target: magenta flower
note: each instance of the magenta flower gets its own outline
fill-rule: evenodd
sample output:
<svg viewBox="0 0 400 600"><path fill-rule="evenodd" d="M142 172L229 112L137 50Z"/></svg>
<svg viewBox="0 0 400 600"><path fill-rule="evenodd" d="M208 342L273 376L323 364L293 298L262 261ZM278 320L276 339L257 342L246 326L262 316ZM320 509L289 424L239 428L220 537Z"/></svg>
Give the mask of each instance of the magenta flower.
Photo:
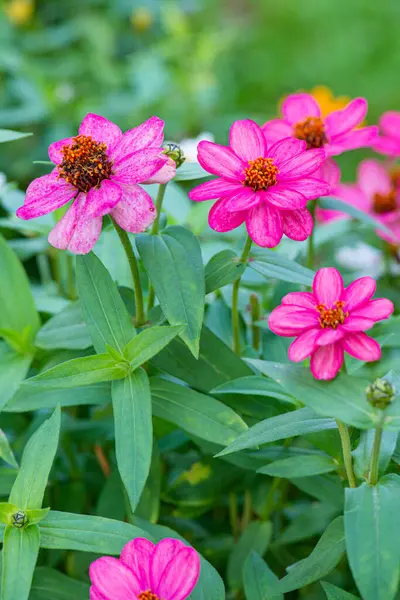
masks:
<svg viewBox="0 0 400 600"><path fill-rule="evenodd" d="M388 318L392 314L394 307L391 301L383 298L371 300L376 288L376 281L370 277L363 277L354 281L345 289L340 273L334 268L321 268L315 275L312 292L295 292L287 294L282 300L282 304L271 312L268 322L270 328L275 334L286 337L296 337L289 347L288 356L291 361L300 362L311 356L311 371L316 379L329 380L334 378L342 366L345 352L362 361L377 361L381 355L381 348L377 342L364 333L378 321Z"/></svg>
<svg viewBox="0 0 400 600"><path fill-rule="evenodd" d="M165 538L156 545L144 538L136 538L125 545L119 559L111 557L103 557L98 559L91 564L89 572L92 584L90 591L90 600L186 600L195 587L200 573L200 558L196 551L177 539Z"/></svg>
<svg viewBox="0 0 400 600"><path fill-rule="evenodd" d="M280 141L272 146L268 146L261 129L256 123L250 120L241 120L232 124L229 137L229 148L203 140L198 146L198 159L201 166L209 172L220 177L204 183L192 190L188 195L192 200L199 201L218 199L209 213L209 223L211 228L219 232L231 231L245 222L249 235L256 244L263 247L275 247L280 241L284 233L293 240L305 240L311 233L313 226L313 219L306 207L307 201L329 193L330 187L326 182L311 176L321 165L325 159L325 152L321 149L306 151L306 142L289 138Z"/></svg>
<svg viewBox="0 0 400 600"><path fill-rule="evenodd" d="M374 150L383 154L393 157L400 157L400 112L390 111L383 114L379 123L382 135L378 137L373 146Z"/></svg>
<svg viewBox="0 0 400 600"><path fill-rule="evenodd" d="M367 101L363 98L357 98L353 100L344 108L332 112L323 119L319 105L312 95L305 93L289 95L282 104L283 119L276 119L265 123L262 128L269 143L273 143L288 136L292 136L298 139L306 141L308 148L324 148L327 156L331 156L340 154L347 150L351 150L365 146L371 146L376 139L378 132L378 126L359 127L366 115L368 106Z"/></svg>
<svg viewBox="0 0 400 600"><path fill-rule="evenodd" d="M109 214L126 231L137 233L145 230L152 222L156 215L152 198L137 184L153 182L163 183L174 176L175 170L166 156L162 154L163 128L164 122L155 116L141 125L122 134L118 126L103 117L89 113L82 122L77 137L63 139L50 145L49 156L56 167L51 173L34 180L28 187L24 205L17 210L17 216L25 221L54 211L73 199L68 210L49 234L49 242L58 249L67 249L76 254L86 254L91 250L100 235L103 215Z"/></svg>

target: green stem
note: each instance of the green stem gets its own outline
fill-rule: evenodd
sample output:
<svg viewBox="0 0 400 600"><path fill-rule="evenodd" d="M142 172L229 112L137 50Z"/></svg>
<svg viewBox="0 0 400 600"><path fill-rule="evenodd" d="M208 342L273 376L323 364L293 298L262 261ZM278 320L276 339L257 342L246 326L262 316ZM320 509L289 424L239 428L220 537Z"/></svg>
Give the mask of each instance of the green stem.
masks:
<svg viewBox="0 0 400 600"><path fill-rule="evenodd" d="M241 526L241 530L244 531L247 527L251 521L252 515L252 500L251 491L247 489L246 489L244 493L244 503L242 517Z"/></svg>
<svg viewBox="0 0 400 600"><path fill-rule="evenodd" d="M240 275L236 280L233 285L232 294L232 323L233 343L233 347L234 351L238 354L240 353L240 336L239 319L238 300L241 277ZM248 236L240 258L239 260L239 264L247 262L250 252L252 244L252 239Z"/></svg>
<svg viewBox="0 0 400 600"><path fill-rule="evenodd" d="M382 431L381 423L376 427L373 446L372 453L370 470L369 475L369 485L376 485L379 477L379 458L381 442L383 430Z"/></svg>
<svg viewBox="0 0 400 600"><path fill-rule="evenodd" d="M260 329L255 323L260 320L260 303L258 298L256 294L251 294L250 299L250 303L252 323L251 327L252 329L252 342L254 350L258 352L260 348L261 335L260 334Z"/></svg>
<svg viewBox="0 0 400 600"><path fill-rule="evenodd" d="M144 316L143 295L138 264L138 263L128 236L125 230L123 229L113 220L113 224L126 254L132 275L135 295L136 313L136 318L135 320L136 326L140 326L144 324L145 320Z"/></svg>
<svg viewBox="0 0 400 600"><path fill-rule="evenodd" d="M163 201L165 194L167 184L160 184L158 190L156 201L156 217L153 223L151 231L151 235L157 235L159 230L159 225ZM148 300L148 304L147 311L150 311L154 305L155 298L155 294L154 289L150 282L149 287Z"/></svg>
<svg viewBox="0 0 400 600"><path fill-rule="evenodd" d="M307 264L308 268L312 269L314 264L314 238L315 224L312 231L308 239L308 253ZM311 203L311 207L309 209L314 221L315 213L317 206L318 200L316 200Z"/></svg>
<svg viewBox="0 0 400 600"><path fill-rule="evenodd" d="M341 440L343 456L344 464L348 481L351 488L356 488L357 485L353 469L351 451L351 443L349 433L347 427L344 423L337 419L336 418L336 422L338 427Z"/></svg>
<svg viewBox="0 0 400 600"><path fill-rule="evenodd" d="M238 512L237 499L237 494L234 492L229 492L229 514L230 524L234 540L237 541L240 532Z"/></svg>

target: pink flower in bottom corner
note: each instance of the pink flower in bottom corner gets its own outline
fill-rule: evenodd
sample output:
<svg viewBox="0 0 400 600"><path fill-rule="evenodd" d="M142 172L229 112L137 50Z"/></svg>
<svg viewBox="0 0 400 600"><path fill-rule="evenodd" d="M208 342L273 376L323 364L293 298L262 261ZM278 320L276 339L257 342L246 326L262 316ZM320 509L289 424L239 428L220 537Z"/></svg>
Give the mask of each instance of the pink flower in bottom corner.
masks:
<svg viewBox="0 0 400 600"><path fill-rule="evenodd" d="M235 121L230 129L229 147L202 140L198 146L198 159L201 166L210 173L218 176L218 178L204 183L190 191L189 196L194 201L217 199L209 214L209 223L211 228L219 232L230 231L245 223L250 236L255 243L262 247L275 247L285 233L292 240L303 241L311 234L313 227L313 219L306 206L308 200L313 200L329 193L330 187L328 183L313 176L325 160L325 153L323 149L306 150L306 142L292 138L286 138L273 145L268 145L260 127L251 120Z"/></svg>
<svg viewBox="0 0 400 600"><path fill-rule="evenodd" d="M144 231L154 220L156 213L152 199L138 183L164 183L175 175L175 167L162 151L163 132L164 122L156 117L152 117L141 125L122 134L120 128L110 121L98 115L88 114L81 123L77 136L61 140L50 145L49 156L56 167L51 173L34 180L27 189L24 205L17 210L17 217L26 220L35 218L56 210L72 200L69 209L49 234L49 242L58 249L67 249L76 254L86 254L91 250L100 235L103 215L109 214L126 231L137 233Z"/></svg>
<svg viewBox="0 0 400 600"><path fill-rule="evenodd" d="M392 157L400 157L400 112L392 111L388 111L382 115L379 123L381 132L381 134L377 139L372 148L377 152Z"/></svg>
<svg viewBox="0 0 400 600"><path fill-rule="evenodd" d="M119 559L111 557L103 557L98 559L91 564L89 573L92 584L90 591L90 600L186 600L196 586L200 572L200 559L197 552L179 540L169 538L165 538L156 545L144 538L136 538L125 545Z"/></svg>
<svg viewBox="0 0 400 600"><path fill-rule="evenodd" d="M282 304L272 311L268 321L270 329L277 335L296 338L289 347L288 356L291 361L300 362L311 356L311 371L316 379L329 380L336 376L342 365L345 352L360 360L369 362L380 359L382 349L376 341L364 333L377 322L390 316L394 309L393 303L386 298L371 300L376 288L376 281L370 277L361 277L345 288L340 273L334 268L321 268L315 275L312 292L295 292L287 294L282 300Z"/></svg>

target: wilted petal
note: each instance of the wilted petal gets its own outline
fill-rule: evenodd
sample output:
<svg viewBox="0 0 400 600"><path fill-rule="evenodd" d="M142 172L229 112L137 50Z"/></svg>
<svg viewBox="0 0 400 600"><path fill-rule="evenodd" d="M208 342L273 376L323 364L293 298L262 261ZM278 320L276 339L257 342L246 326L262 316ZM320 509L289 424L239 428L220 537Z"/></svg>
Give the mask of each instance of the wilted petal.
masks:
<svg viewBox="0 0 400 600"><path fill-rule="evenodd" d="M119 142L122 137L122 132L118 126L107 119L97 114L89 113L83 120L79 128L79 134L90 136L97 142L106 144L109 152L110 152L115 145Z"/></svg>
<svg viewBox="0 0 400 600"><path fill-rule="evenodd" d="M341 301L344 287L342 278L338 270L331 267L318 269L313 282L313 292L319 303L324 304L326 308L332 307L336 301Z"/></svg>
<svg viewBox="0 0 400 600"><path fill-rule="evenodd" d="M316 344L316 340L321 330L317 329L311 329L303 333L293 341L289 347L288 352L288 357L291 361L296 362L300 362L304 360L310 356L317 348Z"/></svg>
<svg viewBox="0 0 400 600"><path fill-rule="evenodd" d="M320 117L320 109L318 104L312 95L304 93L303 93L289 95L282 104L282 114L289 123L293 125L304 120L308 117Z"/></svg>
<svg viewBox="0 0 400 600"><path fill-rule="evenodd" d="M271 205L264 203L256 206L250 210L246 217L246 225L248 233L251 238L258 246L271 248L278 245L283 235L281 212Z"/></svg>
<svg viewBox="0 0 400 600"><path fill-rule="evenodd" d="M137 184L133 186L122 186L123 194L121 199L111 212L111 217L126 231L134 233L139 233L144 231L154 220L156 216L156 212L153 201L147 192Z"/></svg>
<svg viewBox="0 0 400 600"><path fill-rule="evenodd" d="M152 148L148 148L129 155L128 155L115 164L113 169L114 173L113 179L118 182L130 185L144 182L155 175L168 161L168 157L161 154L159 149Z"/></svg>
<svg viewBox="0 0 400 600"><path fill-rule="evenodd" d="M304 207L304 209L289 211L282 211L281 213L283 220L283 231L286 236L296 241L303 241L311 235L314 224L312 216L308 209Z"/></svg>
<svg viewBox="0 0 400 600"><path fill-rule="evenodd" d="M371 277L362 277L351 283L345 290L342 299L345 303L343 308L344 312L349 311L354 311L356 308L361 307L369 301L375 292L376 288L376 281Z"/></svg>
<svg viewBox="0 0 400 600"><path fill-rule="evenodd" d="M116 162L126 156L148 147L160 147L163 141L164 135L163 131L164 127L164 121L155 116L153 116L139 126L129 130L124 133L110 155L111 159Z"/></svg>
<svg viewBox="0 0 400 600"><path fill-rule="evenodd" d="M159 598L171 600L186 600L196 586L200 572L200 558L196 551L192 548L186 547L173 556L165 569L163 574L154 590Z"/></svg>
<svg viewBox="0 0 400 600"><path fill-rule="evenodd" d="M63 159L63 155L61 151L64 146L69 145L73 143L74 138L70 137L58 141L51 144L48 149L48 154L51 161L57 165L61 163Z"/></svg>
<svg viewBox="0 0 400 600"><path fill-rule="evenodd" d="M355 98L345 108L333 112L328 115L325 120L328 135L331 137L337 136L349 131L361 123L365 118L368 108L368 102L363 98Z"/></svg>
<svg viewBox="0 0 400 600"><path fill-rule="evenodd" d="M370 319L376 322L377 321L388 318L394 311L394 304L390 300L383 298L379 298L381 299L376 299L369 302L360 308L354 311L352 311L351 316L354 317L362 317Z"/></svg>
<svg viewBox="0 0 400 600"><path fill-rule="evenodd" d="M151 177L142 183L146 184L166 184L174 178L176 174L176 164L174 160L169 156L167 161L159 171L155 173L156 174Z"/></svg>
<svg viewBox="0 0 400 600"><path fill-rule="evenodd" d="M92 563L89 570L90 578L97 591L109 600L137 600L138 595L141 591L139 581L133 572L120 561L112 557L101 557Z"/></svg>
<svg viewBox="0 0 400 600"><path fill-rule="evenodd" d="M103 180L101 183L99 188L91 188L87 195L87 201L85 209L85 214L86 218L100 217L109 213L122 197L122 188L111 180Z"/></svg>
<svg viewBox="0 0 400 600"><path fill-rule="evenodd" d="M224 177L231 180L241 181L244 180L244 170L247 166L230 148L206 141L201 141L198 146L198 160L201 166L207 171L212 174Z"/></svg>
<svg viewBox="0 0 400 600"><path fill-rule="evenodd" d="M281 305L274 309L271 313L268 319L268 326L275 334L287 337L291 337L299 335L309 329L319 327L319 320L317 311L310 310L291 305Z"/></svg>
<svg viewBox="0 0 400 600"><path fill-rule="evenodd" d="M214 199L217 199L223 196L227 196L231 192L238 192L242 191L244 186L239 183L230 181L223 178L218 178L211 181L208 181L199 185L189 192L189 198L194 201L202 201Z"/></svg>
<svg viewBox="0 0 400 600"><path fill-rule="evenodd" d="M341 346L341 342L324 346L320 346L316 352L312 356L310 364L311 371L314 377L319 380L331 380L337 375L343 363L344 354Z"/></svg>
<svg viewBox="0 0 400 600"><path fill-rule="evenodd" d="M24 205L18 209L16 213L19 218L26 220L42 216L59 208L65 204L77 194L77 190L63 179L59 179L57 172L53 172L36 179L28 186L24 203Z"/></svg>
<svg viewBox="0 0 400 600"><path fill-rule="evenodd" d="M266 142L261 129L254 121L247 119L235 121L230 128L229 140L229 144L231 148L238 157L246 163L250 160L254 160L260 157L264 157L266 152Z"/></svg>
<svg viewBox="0 0 400 600"><path fill-rule="evenodd" d="M375 361L380 359L381 355L381 349L378 343L363 332L347 334L341 343L345 351L353 357L363 361Z"/></svg>

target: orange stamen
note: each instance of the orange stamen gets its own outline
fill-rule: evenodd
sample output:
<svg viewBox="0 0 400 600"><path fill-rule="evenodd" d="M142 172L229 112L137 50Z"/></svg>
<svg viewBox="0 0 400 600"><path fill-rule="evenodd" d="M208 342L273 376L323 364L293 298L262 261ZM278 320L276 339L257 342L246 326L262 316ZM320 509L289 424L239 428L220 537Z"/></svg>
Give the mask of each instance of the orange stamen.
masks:
<svg viewBox="0 0 400 600"><path fill-rule="evenodd" d="M322 119L318 117L307 117L306 119L295 124L294 129L294 135L297 139L307 141L307 149L314 148L321 148L328 141L324 130L324 123Z"/></svg>
<svg viewBox="0 0 400 600"><path fill-rule="evenodd" d="M348 312L344 313L343 311L343 307L345 303L342 301L336 301L334 304L335 308L327 309L324 304L320 304L315 307L320 314L320 324L323 329L330 328L337 329L338 325L344 323L345 319L349 314Z"/></svg>
<svg viewBox="0 0 400 600"><path fill-rule="evenodd" d="M248 167L244 170L245 178L244 185L253 189L254 191L265 190L277 183L277 179L276 177L279 172L278 168L274 165L273 159L261 157L254 160L248 161Z"/></svg>
<svg viewBox="0 0 400 600"><path fill-rule="evenodd" d="M93 187L98 188L104 179L109 179L112 174L112 162L108 159L107 152L107 144L96 142L91 136L81 135L77 135L73 140L71 144L66 144L61 150L63 160L58 166L59 177L64 179L75 187L81 192L86 193Z"/></svg>

